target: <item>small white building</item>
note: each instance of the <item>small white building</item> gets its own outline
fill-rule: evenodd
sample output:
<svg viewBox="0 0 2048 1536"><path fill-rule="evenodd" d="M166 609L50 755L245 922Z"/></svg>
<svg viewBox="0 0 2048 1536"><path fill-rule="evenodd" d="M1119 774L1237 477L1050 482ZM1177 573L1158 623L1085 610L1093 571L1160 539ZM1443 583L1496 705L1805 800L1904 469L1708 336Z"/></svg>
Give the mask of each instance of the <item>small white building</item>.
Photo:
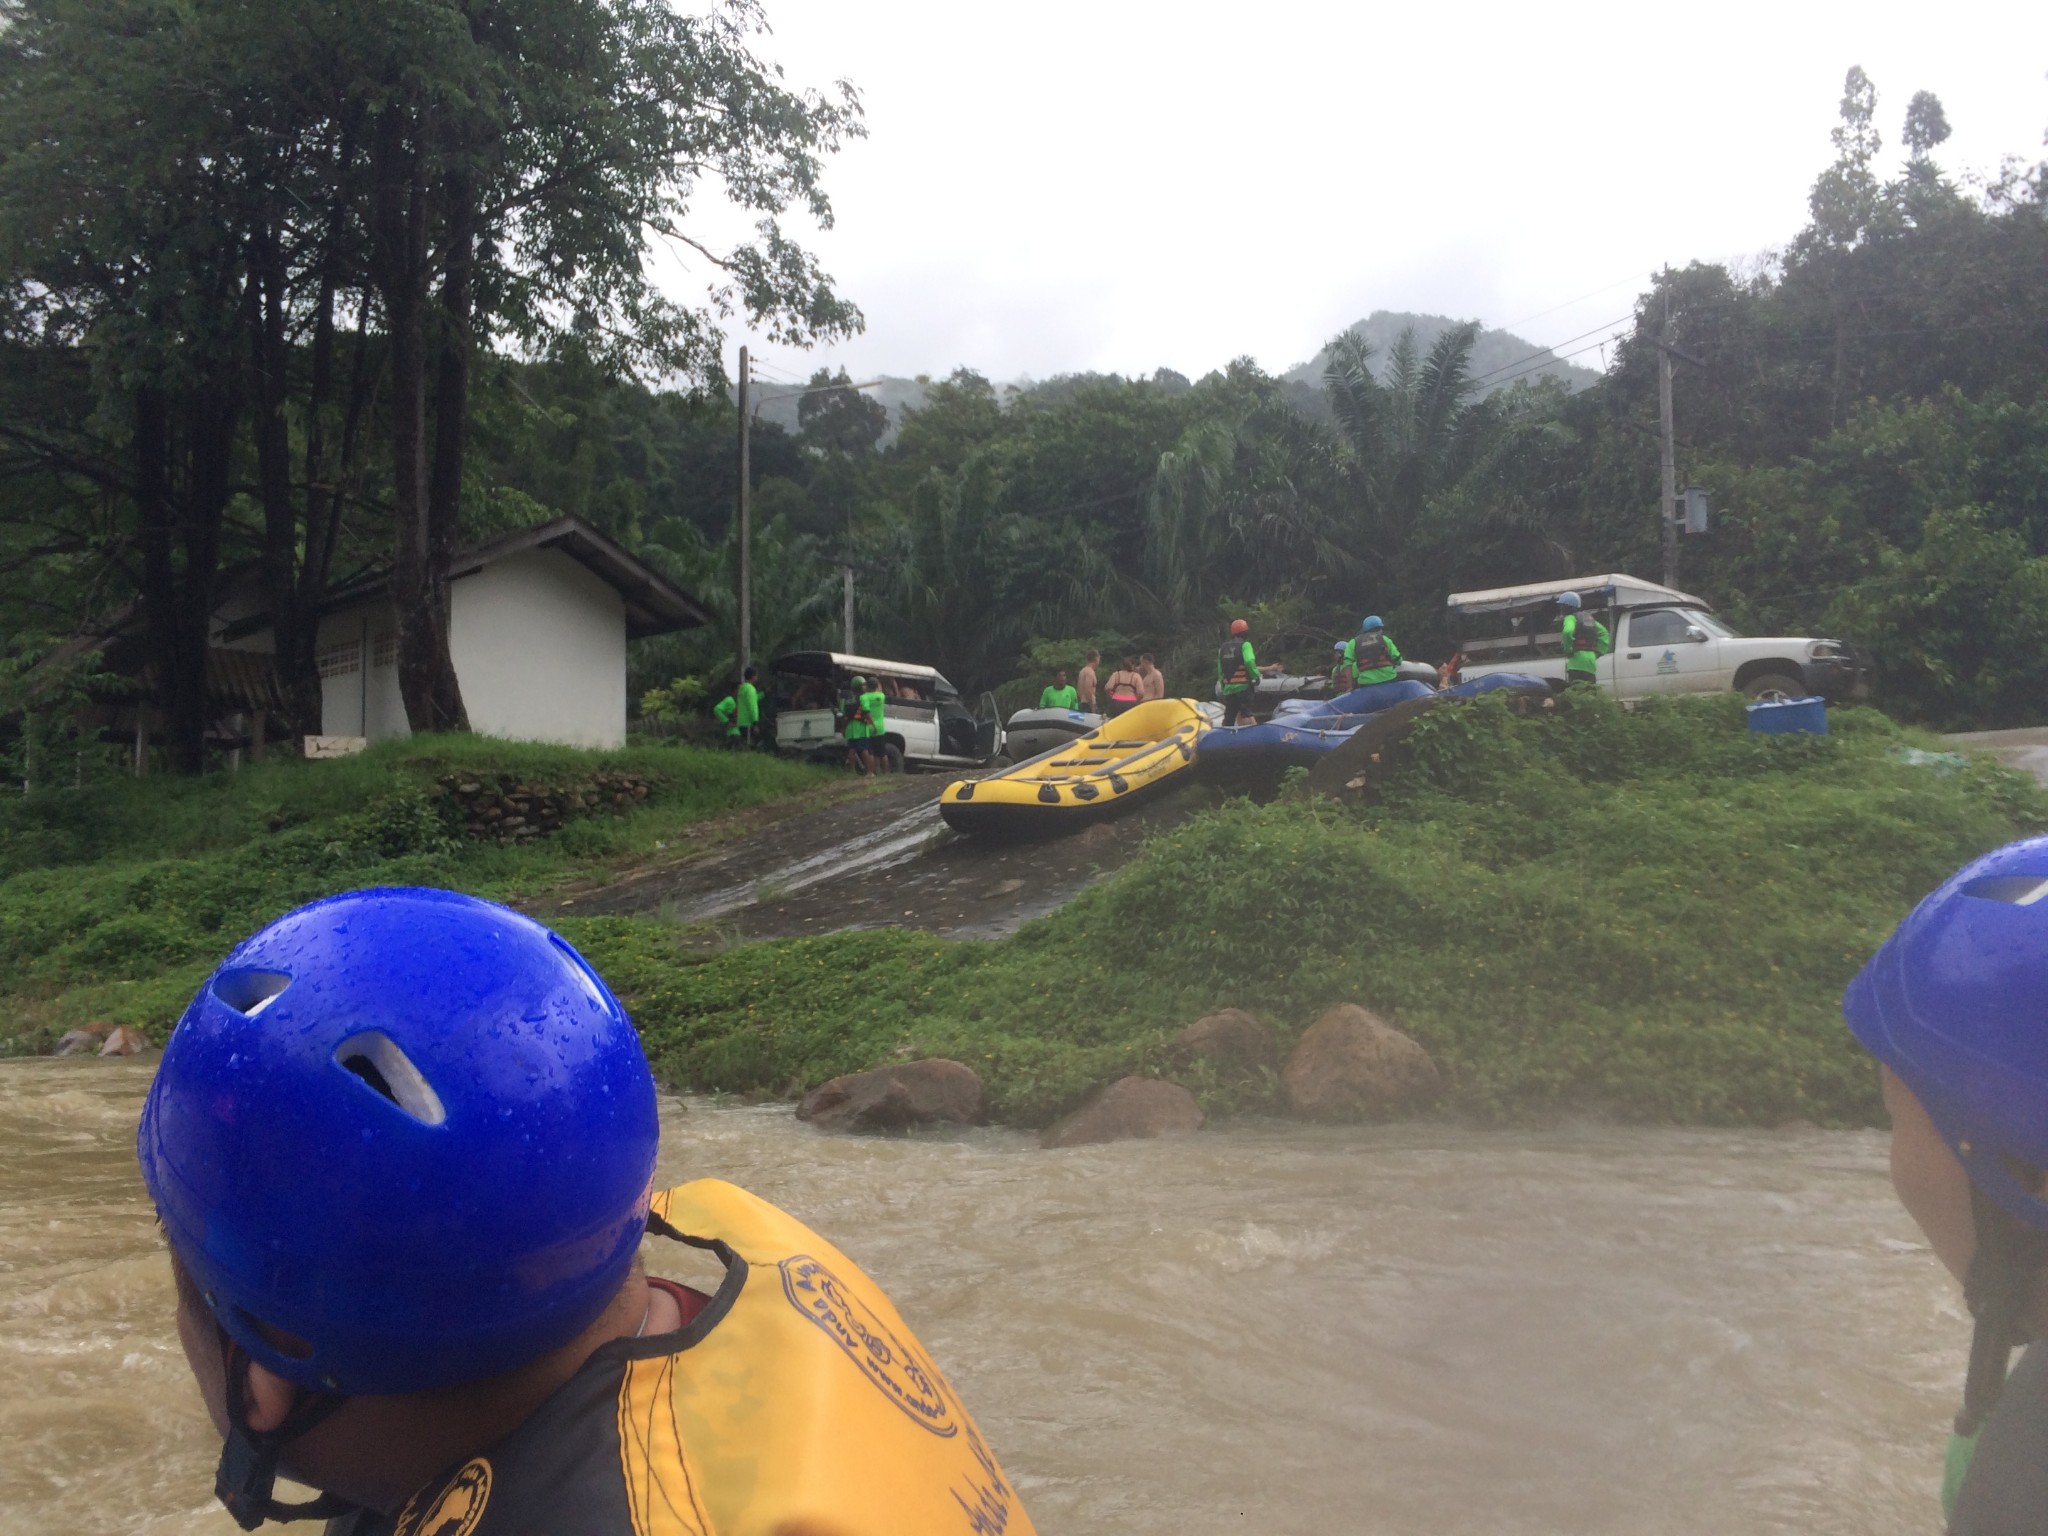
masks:
<svg viewBox="0 0 2048 1536"><path fill-rule="evenodd" d="M449 644L470 727L481 735L600 748L623 746L626 733L626 641L703 625L709 615L689 596L580 519L564 518L459 552L451 564ZM373 740L410 734L397 678L397 622L387 574L375 573L334 589L319 625L316 653L323 689L323 735Z"/></svg>

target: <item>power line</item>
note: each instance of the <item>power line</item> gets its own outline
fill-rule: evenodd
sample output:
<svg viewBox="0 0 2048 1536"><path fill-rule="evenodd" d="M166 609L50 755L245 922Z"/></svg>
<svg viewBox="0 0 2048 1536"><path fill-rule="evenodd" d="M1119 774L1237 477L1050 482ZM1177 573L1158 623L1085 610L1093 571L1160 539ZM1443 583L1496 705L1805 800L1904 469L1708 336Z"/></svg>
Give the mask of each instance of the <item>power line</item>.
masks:
<svg viewBox="0 0 2048 1536"><path fill-rule="evenodd" d="M1591 298L1597 297L1625 284L1641 281L1644 277L1653 276L1655 272L1639 272L1607 284L1577 298L1565 301L1550 308L1497 327L1499 329L1512 332L1515 328L1574 306Z"/></svg>

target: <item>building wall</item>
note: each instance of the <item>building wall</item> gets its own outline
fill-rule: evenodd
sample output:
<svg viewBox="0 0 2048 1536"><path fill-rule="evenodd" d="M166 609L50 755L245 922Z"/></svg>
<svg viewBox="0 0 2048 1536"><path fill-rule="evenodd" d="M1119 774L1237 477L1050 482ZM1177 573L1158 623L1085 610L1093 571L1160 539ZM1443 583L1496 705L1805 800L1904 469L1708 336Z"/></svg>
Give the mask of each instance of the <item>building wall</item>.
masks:
<svg viewBox="0 0 2048 1536"><path fill-rule="evenodd" d="M315 649L321 677L323 704L322 734L338 736L362 736L373 740L410 735L396 671L396 613L386 600L327 614L321 621Z"/></svg>
<svg viewBox="0 0 2048 1536"><path fill-rule="evenodd" d="M626 643L624 601L613 588L567 556L545 549L508 557L452 584L450 647L472 729L487 735L592 747L617 747L625 742Z"/></svg>

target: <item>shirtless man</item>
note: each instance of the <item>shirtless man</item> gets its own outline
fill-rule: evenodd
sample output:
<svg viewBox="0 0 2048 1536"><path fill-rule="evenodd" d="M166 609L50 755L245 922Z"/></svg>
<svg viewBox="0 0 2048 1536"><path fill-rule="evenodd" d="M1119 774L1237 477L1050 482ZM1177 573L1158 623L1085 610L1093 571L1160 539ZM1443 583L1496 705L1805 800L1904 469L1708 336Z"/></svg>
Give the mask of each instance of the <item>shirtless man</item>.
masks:
<svg viewBox="0 0 2048 1536"><path fill-rule="evenodd" d="M1141 683L1141 699L1145 701L1165 698L1165 680L1163 674L1157 667L1154 656L1150 653L1144 653L1139 657L1138 673Z"/></svg>
<svg viewBox="0 0 2048 1536"><path fill-rule="evenodd" d="M1076 680L1079 710L1090 713L1097 713L1098 667L1102 658L1099 650L1089 650Z"/></svg>

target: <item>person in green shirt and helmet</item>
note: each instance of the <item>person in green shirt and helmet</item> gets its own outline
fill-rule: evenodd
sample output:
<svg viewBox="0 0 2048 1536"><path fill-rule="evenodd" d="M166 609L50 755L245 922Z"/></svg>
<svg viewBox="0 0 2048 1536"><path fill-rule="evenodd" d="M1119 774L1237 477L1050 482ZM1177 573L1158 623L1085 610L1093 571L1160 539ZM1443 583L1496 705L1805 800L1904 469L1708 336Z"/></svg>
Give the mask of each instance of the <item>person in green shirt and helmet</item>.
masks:
<svg viewBox="0 0 2048 1536"><path fill-rule="evenodd" d="M1348 673L1348 688L1358 688L1395 681L1402 658L1399 649L1386 633L1382 619L1377 615L1369 615L1362 619L1360 633L1346 644L1340 679Z"/></svg>
<svg viewBox="0 0 2048 1536"><path fill-rule="evenodd" d="M1583 610L1582 601L1576 592L1566 592L1556 600L1563 613L1562 642L1566 660L1566 686L1595 684L1597 680L1597 660L1612 650L1611 637L1606 627L1592 614Z"/></svg>
<svg viewBox="0 0 2048 1536"><path fill-rule="evenodd" d="M1224 726L1233 726L1241 720L1249 725L1257 723L1252 704L1260 674L1253 646L1248 637L1249 622L1240 618L1231 621L1227 638L1218 653L1216 695L1224 706Z"/></svg>

